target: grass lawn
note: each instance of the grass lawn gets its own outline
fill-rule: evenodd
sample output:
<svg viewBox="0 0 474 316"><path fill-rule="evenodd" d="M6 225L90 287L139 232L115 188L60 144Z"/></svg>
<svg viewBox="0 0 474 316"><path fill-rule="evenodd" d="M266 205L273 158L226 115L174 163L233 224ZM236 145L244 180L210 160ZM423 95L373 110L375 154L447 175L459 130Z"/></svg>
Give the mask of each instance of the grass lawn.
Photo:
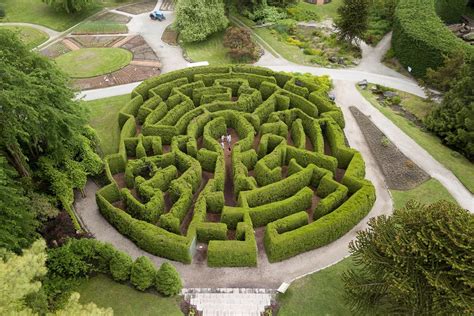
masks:
<svg viewBox="0 0 474 316"><path fill-rule="evenodd" d="M468 190L474 193L474 164L470 163L467 159L457 152L443 145L440 139L433 134L422 130L413 123L403 117L388 107L381 106L374 95L369 90L362 90L358 88L361 93L367 100L396 125L448 169L452 171L455 176L463 183Z"/></svg>
<svg viewBox="0 0 474 316"><path fill-rule="evenodd" d="M85 304L93 302L100 307L111 307L114 311L114 315L138 315L142 316L147 315L154 315L179 316L183 315L179 307L179 297L170 298L166 298L156 294L140 292L130 286L118 283L104 275L98 275L85 281L75 290L81 294L80 303Z"/></svg>
<svg viewBox="0 0 474 316"><path fill-rule="evenodd" d="M451 195L446 189L437 179L431 179L411 190L405 191L392 190L390 191L392 195L394 203L394 208L396 209L404 207L409 200L413 199L421 203L428 204L434 203L440 200L446 200L452 202L457 203Z"/></svg>
<svg viewBox="0 0 474 316"><path fill-rule="evenodd" d="M0 20L0 22L24 22L42 25L58 31L63 31L85 19L86 18L101 9L101 5L96 5L90 9L79 14L68 14L64 12L59 12L55 10L50 6L47 5L40 0L2 0L6 13L6 17Z"/></svg>
<svg viewBox="0 0 474 316"><path fill-rule="evenodd" d="M316 12L322 19L326 19L330 18L333 19L337 17L338 16L337 11L338 8L342 5L343 1L344 0L331 0L333 1L329 3L324 5L318 5L312 4L302 1L299 2L297 6L303 9Z"/></svg>
<svg viewBox="0 0 474 316"><path fill-rule="evenodd" d="M85 106L90 110L90 119L89 124L96 130L100 140L102 152L104 156L118 152L120 133L118 121L118 112L130 99L130 94L124 95L84 102Z"/></svg>
<svg viewBox="0 0 474 316"><path fill-rule="evenodd" d="M120 69L129 64L133 57L133 54L127 50L119 48L85 48L73 51L72 51L60 56L55 59L59 67L63 69L67 74L73 78L84 78L107 74Z"/></svg>
<svg viewBox="0 0 474 316"><path fill-rule="evenodd" d="M232 59L227 56L227 49L223 47L224 31L214 34L204 41L191 43L183 43L181 44L183 48L186 52L187 56L195 62L208 61L210 65L223 64L229 64L233 63Z"/></svg>
<svg viewBox="0 0 474 316"><path fill-rule="evenodd" d="M44 32L31 27L21 26L0 26L0 30L9 30L17 33L21 41L30 49L31 49L43 43L49 39L49 35Z"/></svg>
<svg viewBox="0 0 474 316"><path fill-rule="evenodd" d="M280 316L295 315L299 316L308 315L333 315L337 316L352 315L343 298L344 286L341 277L343 272L352 267L353 263L351 258L347 258L342 261L330 267L310 275L297 280L291 284L285 294L281 294L277 297L281 307L279 313Z"/></svg>

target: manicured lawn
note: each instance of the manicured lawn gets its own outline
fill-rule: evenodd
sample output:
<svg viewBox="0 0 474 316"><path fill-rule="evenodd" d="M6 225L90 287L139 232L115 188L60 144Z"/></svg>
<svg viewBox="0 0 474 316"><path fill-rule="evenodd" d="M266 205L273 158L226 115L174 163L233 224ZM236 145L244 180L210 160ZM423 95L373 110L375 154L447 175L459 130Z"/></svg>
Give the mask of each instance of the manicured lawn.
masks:
<svg viewBox="0 0 474 316"><path fill-rule="evenodd" d="M214 34L204 41L191 43L183 43L182 45L185 50L187 54L194 62L207 61L212 65L219 64L228 64L233 63L232 59L227 56L227 49L223 47L224 31Z"/></svg>
<svg viewBox="0 0 474 316"><path fill-rule="evenodd" d="M392 195L394 203L394 208L396 209L404 207L407 202L412 199L424 204L434 203L440 200L447 200L456 203L456 202L449 192L446 189L437 179L431 179L413 189L408 191L403 191L391 190Z"/></svg>
<svg viewBox="0 0 474 316"><path fill-rule="evenodd" d="M63 31L85 19L87 17L100 10L101 6L97 5L86 11L79 14L68 14L64 12L59 12L44 3L40 0L3 0L1 1L4 5L6 13L6 17L0 20L0 22L24 22L42 25L58 31Z"/></svg>
<svg viewBox="0 0 474 316"><path fill-rule="evenodd" d="M313 11L317 13L322 19L326 19L330 18L333 19L337 17L338 16L337 11L337 9L341 6L343 1L341 0L331 0L333 1L329 3L324 5L318 5L312 4L302 1L299 2L297 6L306 10Z"/></svg>
<svg viewBox="0 0 474 316"><path fill-rule="evenodd" d="M119 96L84 102L86 107L90 110L90 119L89 124L96 130L100 140L103 155L112 154L118 152L120 133L118 121L118 112L130 99L130 94Z"/></svg>
<svg viewBox="0 0 474 316"><path fill-rule="evenodd" d="M127 50L119 48L86 48L72 51L60 56L55 59L60 68L62 68L67 74L73 78L84 78L107 74L120 69L129 64L133 57L133 54Z"/></svg>
<svg viewBox="0 0 474 316"><path fill-rule="evenodd" d="M127 33L128 29L125 24L108 21L86 21L78 26L73 30L73 34L110 34Z"/></svg>
<svg viewBox="0 0 474 316"><path fill-rule="evenodd" d="M365 98L388 118L404 132L414 140L437 160L447 168L452 171L455 176L465 185L467 189L474 193L474 164L471 163L459 153L443 145L438 137L428 132L425 132L415 125L388 107L381 106L374 95L370 91L358 89Z"/></svg>
<svg viewBox="0 0 474 316"><path fill-rule="evenodd" d="M179 307L179 297L169 298L162 297L157 294L147 293L141 292L136 290L130 286L118 283L106 276L102 275L98 275L87 280L75 290L81 294L80 303L84 304L93 302L100 307L111 307L114 311L114 315L138 315L142 316L147 315L159 315L174 316L183 315Z"/></svg>
<svg viewBox="0 0 474 316"><path fill-rule="evenodd" d="M353 266L352 258L348 258L330 267L305 277L293 282L285 294L278 296L278 300L281 306L279 313L280 316L295 315L299 316L308 315L332 315L336 316L351 315L351 313L343 298L344 290L344 285L341 278L343 272Z"/></svg>
<svg viewBox="0 0 474 316"><path fill-rule="evenodd" d="M49 39L49 35L44 32L31 27L21 26L0 26L0 30L6 29L17 33L21 41L30 49L31 49L43 43Z"/></svg>

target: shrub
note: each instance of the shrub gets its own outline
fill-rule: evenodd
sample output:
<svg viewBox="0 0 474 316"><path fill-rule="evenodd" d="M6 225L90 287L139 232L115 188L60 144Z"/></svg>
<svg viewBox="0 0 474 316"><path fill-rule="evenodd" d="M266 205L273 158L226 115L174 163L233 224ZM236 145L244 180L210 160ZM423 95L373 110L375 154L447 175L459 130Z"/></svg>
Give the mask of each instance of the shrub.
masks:
<svg viewBox="0 0 474 316"><path fill-rule="evenodd" d="M236 27L232 26L227 29L224 36L224 41L223 46L229 49L228 55L235 61L242 62L246 62L253 61L258 59L258 46L254 41L251 36L251 32L246 28Z"/></svg>
<svg viewBox="0 0 474 316"><path fill-rule="evenodd" d="M125 281L129 280L130 275L132 266L133 265L133 261L130 256L122 252L117 252L112 258L110 262L110 273L112 277L115 281Z"/></svg>
<svg viewBox="0 0 474 316"><path fill-rule="evenodd" d="M174 266L169 263L165 262L161 266L156 275L155 282L155 287L158 292L165 296L173 296L179 294L181 290L182 286L182 282L180 277Z"/></svg>
<svg viewBox="0 0 474 316"><path fill-rule="evenodd" d="M139 290L144 291L153 285L156 275L156 271L153 264L149 258L144 256L141 256L136 259L132 266L131 271L130 280L133 285Z"/></svg>

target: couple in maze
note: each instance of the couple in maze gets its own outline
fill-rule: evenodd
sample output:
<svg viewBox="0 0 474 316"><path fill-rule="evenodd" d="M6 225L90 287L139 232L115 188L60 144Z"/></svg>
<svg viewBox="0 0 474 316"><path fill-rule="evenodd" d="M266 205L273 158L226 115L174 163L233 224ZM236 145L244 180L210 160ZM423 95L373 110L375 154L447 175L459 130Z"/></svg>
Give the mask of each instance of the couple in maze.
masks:
<svg viewBox="0 0 474 316"><path fill-rule="evenodd" d="M228 145L228 147L229 145L228 150L231 151L231 146L230 148L232 138L230 134L226 134L228 135L222 135L221 138L221 146L224 150L225 148L225 143L226 141Z"/></svg>

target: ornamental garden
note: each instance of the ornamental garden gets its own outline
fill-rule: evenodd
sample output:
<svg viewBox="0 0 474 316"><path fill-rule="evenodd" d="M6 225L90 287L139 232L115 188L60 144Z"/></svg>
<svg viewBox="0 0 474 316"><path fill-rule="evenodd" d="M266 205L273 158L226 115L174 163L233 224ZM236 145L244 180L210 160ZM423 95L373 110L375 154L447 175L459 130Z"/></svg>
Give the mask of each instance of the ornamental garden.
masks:
<svg viewBox="0 0 474 316"><path fill-rule="evenodd" d="M330 243L346 233L368 214L375 200L375 188L365 177L365 166L361 154L347 146L343 132L344 120L341 110L327 98L328 85L323 78L305 78L251 66L205 66L176 71L146 80L132 92L131 99L118 113L121 130L119 152L105 157L105 169L109 183L97 192L96 198L102 215L120 232L144 250L152 254L184 263L192 263L198 242L207 244L207 265L215 267L257 266L257 245L262 242L269 262L280 261ZM222 136L230 134L231 142L222 141Z"/></svg>

